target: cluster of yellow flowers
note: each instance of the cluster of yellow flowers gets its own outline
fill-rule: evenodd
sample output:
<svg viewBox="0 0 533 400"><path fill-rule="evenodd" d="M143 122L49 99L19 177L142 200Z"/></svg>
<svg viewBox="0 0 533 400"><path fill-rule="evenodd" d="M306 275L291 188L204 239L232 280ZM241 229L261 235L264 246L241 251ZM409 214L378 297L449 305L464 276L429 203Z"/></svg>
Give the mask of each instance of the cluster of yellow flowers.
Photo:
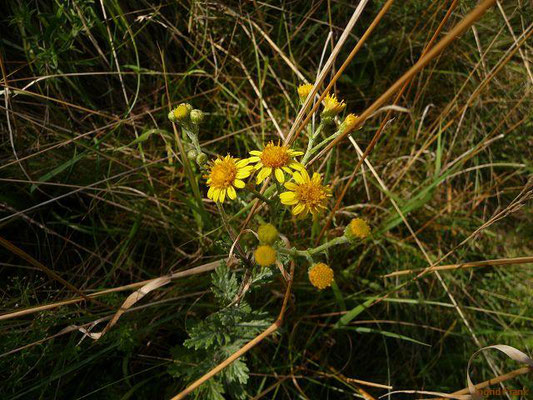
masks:
<svg viewBox="0 0 533 400"><path fill-rule="evenodd" d="M329 186L323 184L321 174L314 172L311 177L303 165L297 161L296 157L303 155L302 151L294 150L283 144L270 141L261 151L255 150L250 152L250 158L240 160L229 155L223 158L219 157L210 163L207 174L208 196L213 201L223 203L226 198L235 199L237 189L245 188L245 184L242 179L248 178L254 171L258 171L256 178L256 184L260 184L267 178L273 175L279 184L284 184L287 191L279 194L282 204L293 207L291 212L295 215L305 216L309 214L316 215L326 207L327 198L332 195ZM324 100L324 108L321 115L325 119L334 117L344 110L346 103L338 100L335 95L327 95ZM358 119L354 114L349 114L338 128L343 133L354 128ZM313 85L307 84L298 87L298 95L303 103L313 89ZM292 177L292 181L287 181Z"/></svg>
<svg viewBox="0 0 533 400"><path fill-rule="evenodd" d="M324 97L321 115L321 127L310 137L307 152L292 149L288 145L269 141L262 150L250 150L250 157L241 159L228 155L214 159L207 165L205 177L208 188L207 197L217 203L223 203L227 199L234 200L237 196L237 189L246 188L245 180L255 174L255 184L259 185L271 176L276 180L281 203L292 208L292 215L304 217L310 214L316 217L324 209L331 194L330 186L324 184L322 175L316 172L310 175L303 164L297 158L304 155L303 160L334 136L317 146L312 148L313 141L318 135L322 127L337 125L337 131L334 135L352 131L358 125L358 117L349 113L339 125L333 120L347 107L343 100L339 101L335 95L328 95ZM266 267L276 264L282 269L281 263L277 261L278 251L288 254L286 250L276 245L279 235L275 226L271 224L261 224L257 233L259 244L254 253L254 259L259 266ZM197 158L205 155L200 148L197 136L198 126L205 117L200 110L193 110L189 104L183 103L169 113L169 120L180 124L195 146L193 150L198 156L195 161L202 167L205 161ZM308 276L312 285L321 290L331 286L334 279L334 271L325 263L314 263L311 258L311 252L324 251L317 248L304 251L294 250L296 255L306 255L312 264L308 271ZM362 218L356 218L346 227L344 236L334 244L351 242L368 237L371 229ZM298 93L301 104L305 103L313 92L314 86L310 84L298 86ZM281 192L281 184L287 190ZM252 187L251 191L257 194Z"/></svg>
<svg viewBox="0 0 533 400"><path fill-rule="evenodd" d="M318 214L326 205L327 198L331 195L329 186L323 184L321 175L315 172L311 178L303 165L294 159L304 152L293 150L284 145L270 141L262 151L250 151L251 157L246 159L240 160L229 155L223 158L218 158L211 162L206 179L209 187L208 196L212 201L223 203L227 193L229 199L234 199L236 195L235 189L245 188L245 184L242 179L249 177L253 171L259 171L256 178L256 184L260 184L267 178L273 175L278 182L284 185L288 191L280 194L281 203L293 207L291 212L295 215ZM293 182L287 181L287 177L292 178Z"/></svg>

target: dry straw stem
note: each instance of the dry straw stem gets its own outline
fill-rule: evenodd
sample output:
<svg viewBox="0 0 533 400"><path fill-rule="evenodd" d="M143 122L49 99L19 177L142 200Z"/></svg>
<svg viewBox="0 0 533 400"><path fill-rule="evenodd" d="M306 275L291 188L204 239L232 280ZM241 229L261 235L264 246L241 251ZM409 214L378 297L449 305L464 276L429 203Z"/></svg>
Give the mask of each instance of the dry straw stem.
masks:
<svg viewBox="0 0 533 400"><path fill-rule="evenodd" d="M306 112L313 101L315 96L337 57L345 42L348 38L351 31L355 25L368 1L369 0L361 0L357 7L354 11L341 36L319 75L314 83L314 86L307 98L295 120L289 132L285 141L285 144L290 143Z"/></svg>
<svg viewBox="0 0 533 400"><path fill-rule="evenodd" d="M290 143L306 112L309 107L314 100L320 86L325 79L327 74L332 67L345 42L348 38L351 31L358 20L369 0L361 0L360 2L354 11L343 32L326 63L316 79L314 83L313 88L308 96L296 118L284 142L286 144ZM245 229L251 219L259 209L260 201L256 199L247 217L241 226L241 230ZM268 178L263 185L260 191L262 195L267 188L270 178Z"/></svg>
<svg viewBox="0 0 533 400"><path fill-rule="evenodd" d="M65 305L77 303L86 300L86 298L91 299L107 294L135 289L142 287L162 277L156 278L109 289L102 290L91 294L53 303L16 311L0 315L0 321L14 318L60 307ZM225 259L215 261L182 271L174 273L170 275L170 280L172 280L203 273L216 269Z"/></svg>
<svg viewBox="0 0 533 400"><path fill-rule="evenodd" d="M291 291L294 274L295 264L293 260L291 262L289 277L281 309L276 321L260 334L253 339L214 368L190 385L184 390L172 398L171 400L179 400L184 398L193 391L229 365L254 347L267 337L276 331L281 326L287 307Z"/></svg>
<svg viewBox="0 0 533 400"><path fill-rule="evenodd" d="M293 126L299 126L299 128L295 131L293 135L289 134L288 138L292 142L296 139L303 129L308 123L321 104L324 99L328 94L331 89L363 45L390 8L394 0L388 0L383 6L368 28L366 30L337 72L331 80L305 119L301 124L296 124ZM314 85L316 90L318 87L322 82L321 80L320 83ZM306 106L302 109L305 110ZM348 134L351 131L347 131Z"/></svg>
<svg viewBox="0 0 533 400"><path fill-rule="evenodd" d="M439 271L445 271L471 268L475 267L494 266L501 265L518 264L522 264L533 263L533 256L526 256L524 257L497 259L474 262L471 262L430 267L426 272ZM418 269L410 269L397 271L382 276L383 278L387 278L397 276L412 274L425 270L422 268Z"/></svg>
<svg viewBox="0 0 533 400"><path fill-rule="evenodd" d="M514 378L518 376L530 373L533 371L533 368L527 366L512 371L508 373L501 375L475 385L475 389L480 390L496 384L499 384L503 382ZM455 392L451 394L455 396L466 395L471 394L468 387L461 390ZM437 400L446 400L443 398L438 398Z"/></svg>
<svg viewBox="0 0 533 400"><path fill-rule="evenodd" d="M354 128L355 130L362 125L364 121L383 105L390 97L447 47L459 36L467 29L475 23L478 19L482 17L487 10L495 4L496 0L485 0L480 4L464 18L442 39L422 57L384 93L358 117L358 122ZM336 138L308 163L311 164L321 157L342 140L350 133L346 132ZM365 151L364 159L373 147L370 144Z"/></svg>
<svg viewBox="0 0 533 400"><path fill-rule="evenodd" d="M333 217L340 206L342 201L354 179L363 162L367 162L367 158L366 155L370 153L377 142L388 123L392 110L389 110L384 118L366 150L360 158L347 182L345 184L339 196L338 196L334 207L329 214L327 219L316 240L316 244L318 244L329 227ZM454 0L429 41L422 51L420 58L424 56L431 47L433 43L442 30L445 24L448 20L456 6L458 0ZM393 103L395 106L409 85L411 81L407 80L397 94Z"/></svg>

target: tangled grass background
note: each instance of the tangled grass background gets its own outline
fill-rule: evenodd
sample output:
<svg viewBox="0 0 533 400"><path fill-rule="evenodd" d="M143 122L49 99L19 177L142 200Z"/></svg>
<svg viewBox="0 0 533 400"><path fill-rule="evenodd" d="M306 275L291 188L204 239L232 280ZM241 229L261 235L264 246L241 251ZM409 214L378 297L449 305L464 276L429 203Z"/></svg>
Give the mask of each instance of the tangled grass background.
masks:
<svg viewBox="0 0 533 400"><path fill-rule="evenodd" d="M349 34L324 81L328 83L358 42L365 41L331 90L346 101L346 113L361 114L478 4L474 1L396 1L367 37L365 33L388 1L174 2L79 0L64 2L6 0L2 5L1 63L0 266L0 398L115 399L171 398L270 324L277 317L286 288L280 276L255 276L262 286L247 293L241 316L219 314L236 291L240 276L229 268L212 272L213 262L227 257L231 243L200 175L192 181L184 168L167 113L184 101L206 113L198 135L201 148L210 158L230 153L241 157L292 130L300 108L297 86L315 80L342 34ZM307 280L307 265L297 262L283 325L221 375L195 392L196 398L311 399L377 398L393 390L420 390L452 393L466 387L465 372L469 357L482 346L505 343L531 355L533 322L531 177L532 141L531 3L521 0L496 3L471 27L410 80L395 102L396 93L356 131L313 162L333 189L325 216L315 221L286 218L276 228L302 250L341 235L350 219L362 216L372 228L371 240L329 250L320 258L335 270L335 288L318 292ZM94 341L70 326L100 329L144 281L171 273L180 277L146 295L99 340ZM520 367L499 354L488 353L473 360L472 376L477 383ZM221 332L233 323L232 340L222 351L214 343L201 348L199 338L206 331ZM224 206L236 231L247 218L239 201ZM531 388L532 374L525 369L504 384L506 388ZM357 6L364 6L360 17L349 33L345 28ZM241 242L245 252L255 248L255 237L244 235ZM362 164L355 169L378 130L381 135ZM412 278L436 261L443 270ZM308 141L301 134L293 146L305 150ZM248 225L255 230L262 220L260 212ZM92 298L86 296L109 289L104 295ZM206 216L198 216L198 198ZM37 308L62 301L61 307Z"/></svg>

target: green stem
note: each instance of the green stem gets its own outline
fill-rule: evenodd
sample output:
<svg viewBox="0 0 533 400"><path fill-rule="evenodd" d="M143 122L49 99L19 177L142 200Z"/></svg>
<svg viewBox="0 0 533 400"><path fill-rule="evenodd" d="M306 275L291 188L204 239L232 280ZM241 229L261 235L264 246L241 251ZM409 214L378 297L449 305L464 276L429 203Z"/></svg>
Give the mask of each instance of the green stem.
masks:
<svg viewBox="0 0 533 400"><path fill-rule="evenodd" d="M343 131L336 131L334 134L325 139L317 145L311 149L310 154L311 155L315 153L321 148L331 141L338 137L342 132Z"/></svg>
<svg viewBox="0 0 533 400"><path fill-rule="evenodd" d="M289 249L279 248L280 253L296 256L301 256L309 258L316 254L323 252L329 248L338 245L343 244L348 242L348 240L345 236L341 236L333 239L317 247L305 250L298 250L294 248Z"/></svg>
<svg viewBox="0 0 533 400"><path fill-rule="evenodd" d="M225 228L232 242L236 242L236 248L242 261L251 268L251 266L246 256L237 239L237 237L231 226L230 226L228 218L225 212L221 203L217 202L216 201L216 205L221 216L222 221Z"/></svg>
<svg viewBox="0 0 533 400"><path fill-rule="evenodd" d="M323 122L321 122L315 131L310 134L308 143L306 151L302 159L302 164L306 165L305 164L312 155L313 151L312 152L314 142L321 132L324 126Z"/></svg>

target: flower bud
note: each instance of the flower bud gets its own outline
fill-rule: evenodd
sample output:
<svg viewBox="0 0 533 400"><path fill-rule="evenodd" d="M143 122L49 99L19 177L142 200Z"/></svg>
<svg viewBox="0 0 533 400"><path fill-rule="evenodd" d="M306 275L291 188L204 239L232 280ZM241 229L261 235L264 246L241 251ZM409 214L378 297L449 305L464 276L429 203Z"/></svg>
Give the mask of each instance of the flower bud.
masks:
<svg viewBox="0 0 533 400"><path fill-rule="evenodd" d="M187 156L189 160L195 160L197 156L197 154L196 150L192 149L187 152Z"/></svg>
<svg viewBox="0 0 533 400"><path fill-rule="evenodd" d="M298 92L299 98L301 103L303 104L306 100L313 88L313 85L311 84L302 84L304 85L300 85L297 90Z"/></svg>
<svg viewBox="0 0 533 400"><path fill-rule="evenodd" d="M324 289L332 284L334 276L333 270L327 265L323 263L318 263L310 267L308 271L309 281L310 279L311 284L320 290Z"/></svg>
<svg viewBox="0 0 533 400"><path fill-rule="evenodd" d="M328 118L326 117L332 118L339 114L339 113L343 111L346 106L344 100L338 101L335 95L328 95L324 98L324 108L321 114L323 118Z"/></svg>
<svg viewBox="0 0 533 400"><path fill-rule="evenodd" d="M345 229L345 235L350 241L354 241L360 239L364 239L370 235L370 227L364 219L360 218L354 218Z"/></svg>
<svg viewBox="0 0 533 400"><path fill-rule="evenodd" d="M262 245L258 246L254 253L254 257L257 264L263 267L270 266L276 262L277 253L275 249L268 245Z"/></svg>
<svg viewBox="0 0 533 400"><path fill-rule="evenodd" d="M207 164L206 163L208 159L207 155L204 153L199 153L196 157L196 163L201 166L205 164Z"/></svg>
<svg viewBox="0 0 533 400"><path fill-rule="evenodd" d="M274 243L278 238L279 234L275 226L269 223L265 224L260 225L257 232L259 240L262 243L270 245Z"/></svg>
<svg viewBox="0 0 533 400"><path fill-rule="evenodd" d="M187 121L190 117L191 109L192 111L192 106L186 103L182 103L172 111L171 110L172 118L170 114L169 115L169 119L173 122L183 122Z"/></svg>
<svg viewBox="0 0 533 400"><path fill-rule="evenodd" d="M349 113L339 127L339 132L340 130L343 134L351 132L355 127L357 123L358 117L353 114Z"/></svg>
<svg viewBox="0 0 533 400"><path fill-rule="evenodd" d="M204 118L204 114L201 110L197 109L193 109L190 114L191 122L194 124L200 124L203 122Z"/></svg>

